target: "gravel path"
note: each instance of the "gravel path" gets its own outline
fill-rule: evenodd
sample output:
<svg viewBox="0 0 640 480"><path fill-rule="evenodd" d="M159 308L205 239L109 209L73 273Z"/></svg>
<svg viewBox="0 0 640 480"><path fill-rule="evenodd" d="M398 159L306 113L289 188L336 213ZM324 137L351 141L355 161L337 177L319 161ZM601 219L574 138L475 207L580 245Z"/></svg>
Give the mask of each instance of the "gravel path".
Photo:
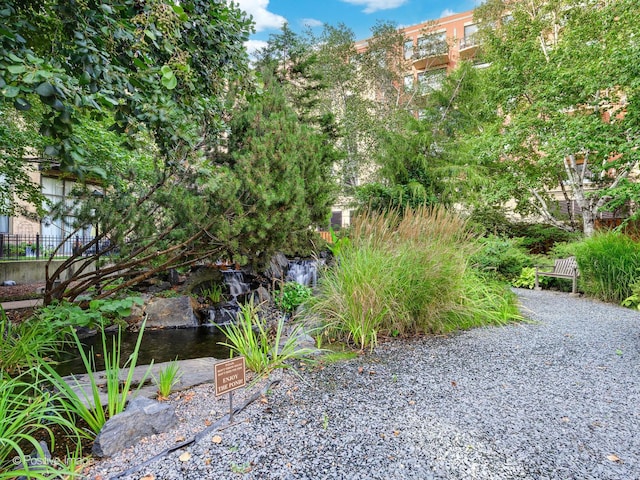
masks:
<svg viewBox="0 0 640 480"><path fill-rule="evenodd" d="M242 422L229 428L212 435L125 478L136 479L347 479L598 479L640 480L640 312L634 311L562 293L517 290L524 314L533 321L500 328L484 328L449 336L389 342L356 359L303 372L300 379L286 372L280 385L262 401L255 402L236 418ZM88 473L89 478L108 478L150 457L181 437L183 431L194 431L222 415L226 403L213 397L210 386L200 386L186 403L183 398L173 400L183 421L177 432L150 439L110 460L99 462Z"/></svg>

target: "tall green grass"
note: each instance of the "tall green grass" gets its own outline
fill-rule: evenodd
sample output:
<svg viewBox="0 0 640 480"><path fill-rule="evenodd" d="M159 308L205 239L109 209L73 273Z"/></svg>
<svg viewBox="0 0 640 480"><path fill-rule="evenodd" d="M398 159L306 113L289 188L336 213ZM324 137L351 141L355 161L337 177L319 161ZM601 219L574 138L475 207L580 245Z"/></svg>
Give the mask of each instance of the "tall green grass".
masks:
<svg viewBox="0 0 640 480"><path fill-rule="evenodd" d="M580 273L580 284L583 291L589 295L607 302L621 303L633 294L633 284L640 279L640 244L624 234L616 232L597 233L597 234L576 245L575 254Z"/></svg>
<svg viewBox="0 0 640 480"><path fill-rule="evenodd" d="M505 289L479 279L468 266L467 260L477 247L464 221L442 209L430 209L425 207L401 212L369 213L358 218L353 226L352 241L341 249L340 262L327 272L319 285L320 293L312 305L312 310L324 317L335 335L354 343L362 349L376 344L379 335L403 335L419 333L438 333L481 324L505 322L517 316L513 295Z"/></svg>
<svg viewBox="0 0 640 480"><path fill-rule="evenodd" d="M45 360L41 361L42 373L48 382L61 392L60 403L61 407L75 416L83 419L94 433L98 434L108 419L119 413L123 412L130 396L139 351L146 322L146 319L141 326L134 349L123 365L121 357L121 328L118 334L112 341L110 351L107 347L106 335L103 328L101 332L103 352L105 357L105 380L100 379L97 373L93 348L87 356L83 348L82 343L72 328L71 333L80 354L89 379L90 387L90 394L80 388L76 388L66 381ZM107 398L106 410L101 401L100 394L103 383L106 388ZM149 365L138 385L137 389L141 388L150 373L151 365Z"/></svg>
<svg viewBox="0 0 640 480"><path fill-rule="evenodd" d="M0 371L9 374L16 374L37 363L38 358L45 357L56 352L61 345L59 334L51 332L47 326L32 318L18 324L12 323L7 317L4 311L0 306Z"/></svg>
<svg viewBox="0 0 640 480"><path fill-rule="evenodd" d="M246 367L258 374L259 378L267 375L276 369L289 367L289 361L304 358L313 352L313 349L298 346L297 338L304 333L303 326L298 324L292 327L287 336L285 332L286 328L284 316L280 318L272 329L267 325L267 320L259 315L259 306L254 304L253 298L247 303L241 306L236 322L222 328L228 341L218 344L228 347L233 354L245 357Z"/></svg>
<svg viewBox="0 0 640 480"><path fill-rule="evenodd" d="M73 470L60 462L38 462L43 464L28 468L27 457L31 450L36 450L41 458L44 452L37 439L45 437L48 444L52 449L55 442L54 427L58 433L60 428L75 438L76 444L80 446L80 437L82 433L69 418L64 410L52 408L60 394L53 394L42 388L36 367L32 367L22 375L0 381L0 479L11 479L23 476L30 478L63 478L73 475ZM75 454L80 457L79 447Z"/></svg>

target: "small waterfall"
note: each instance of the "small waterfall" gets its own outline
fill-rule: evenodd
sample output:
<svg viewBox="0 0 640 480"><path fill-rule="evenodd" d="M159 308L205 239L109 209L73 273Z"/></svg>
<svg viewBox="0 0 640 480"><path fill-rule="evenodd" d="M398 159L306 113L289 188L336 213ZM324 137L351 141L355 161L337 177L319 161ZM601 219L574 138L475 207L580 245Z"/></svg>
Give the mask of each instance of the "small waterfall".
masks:
<svg viewBox="0 0 640 480"><path fill-rule="evenodd" d="M236 270L223 270L224 280L225 283L228 287L233 301L237 302L237 296L244 294L249 293L250 289L250 285L244 282L244 276L242 271Z"/></svg>
<svg viewBox="0 0 640 480"><path fill-rule="evenodd" d="M245 301L245 295L251 292L250 284L245 282L243 271L235 270L222 270L224 279L224 283L228 290L228 294L225 295L228 301L211 307L207 309L208 324L222 326L227 325L236 321L237 315L240 310L240 303Z"/></svg>
<svg viewBox="0 0 640 480"><path fill-rule="evenodd" d="M237 303L236 304L230 302L222 306L210 308L208 310L208 323L212 325L224 326L235 322L237 315L239 311L239 307Z"/></svg>
<svg viewBox="0 0 640 480"><path fill-rule="evenodd" d="M291 260L289 263L289 269L287 274L286 281L294 281L305 286L314 287L317 282L317 278L318 262L315 260L310 260Z"/></svg>

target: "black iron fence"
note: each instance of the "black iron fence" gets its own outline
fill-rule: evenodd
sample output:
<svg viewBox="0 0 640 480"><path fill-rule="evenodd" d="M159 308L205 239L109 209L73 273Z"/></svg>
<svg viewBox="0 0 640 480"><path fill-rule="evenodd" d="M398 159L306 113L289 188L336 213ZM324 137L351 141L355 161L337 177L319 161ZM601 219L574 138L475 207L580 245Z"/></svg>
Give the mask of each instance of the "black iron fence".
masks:
<svg viewBox="0 0 640 480"><path fill-rule="evenodd" d="M45 236L37 234L33 235L13 234L0 233L0 261L7 260L29 260L55 258L64 258L72 256L74 248L78 248L88 244L94 238L85 236L75 236L68 239L58 236ZM90 254L94 252L87 252Z"/></svg>

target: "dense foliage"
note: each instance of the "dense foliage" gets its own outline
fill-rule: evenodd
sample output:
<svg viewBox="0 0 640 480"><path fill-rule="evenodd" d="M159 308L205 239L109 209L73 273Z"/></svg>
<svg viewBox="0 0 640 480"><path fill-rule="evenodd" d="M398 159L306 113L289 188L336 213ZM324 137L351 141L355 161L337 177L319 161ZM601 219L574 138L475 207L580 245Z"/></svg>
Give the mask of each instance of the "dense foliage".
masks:
<svg viewBox="0 0 640 480"><path fill-rule="evenodd" d="M624 234L612 232L599 233L577 245L575 249L576 258L580 272L580 287L587 294L604 301L620 303L634 294L634 286L640 279L640 244Z"/></svg>
<svg viewBox="0 0 640 480"><path fill-rule="evenodd" d="M406 209L401 217L397 212L385 213L372 213L359 218L352 233L351 242L341 249L338 262L322 278L319 285L319 297L314 301L313 309L325 319L334 335L351 341L361 348L375 345L379 335L409 335L419 333L436 333L485 324L506 322L517 317L517 309L512 297L503 285L479 277L468 265L467 257L476 248L464 221L440 209L431 210L422 207L415 210Z"/></svg>
<svg viewBox="0 0 640 480"><path fill-rule="evenodd" d="M517 213L540 215L546 222L571 230L582 229L586 235L592 235L597 213L603 209L623 208L638 187L629 181L629 175L638 164L639 114L640 87L638 83L640 50L638 43L631 40L640 34L637 18L637 2L626 0L611 2L574 0L517 2L491 0L477 9L476 16L486 27L483 32L483 60L491 64L480 75L488 106L478 111L488 116L486 121L467 138L467 149L492 182L482 191L485 201L502 204L515 198ZM571 207L567 213L558 208L557 199L574 200L582 216L581 222Z"/></svg>

